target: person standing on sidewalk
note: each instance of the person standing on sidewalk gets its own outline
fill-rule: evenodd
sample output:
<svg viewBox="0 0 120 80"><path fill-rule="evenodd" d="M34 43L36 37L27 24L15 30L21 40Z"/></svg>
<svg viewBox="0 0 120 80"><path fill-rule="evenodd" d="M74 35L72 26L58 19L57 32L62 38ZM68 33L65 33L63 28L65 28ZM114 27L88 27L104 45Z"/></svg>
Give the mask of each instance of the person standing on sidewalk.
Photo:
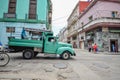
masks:
<svg viewBox="0 0 120 80"><path fill-rule="evenodd" d="M96 53L98 48L97 44L95 43L93 47L94 52Z"/></svg>
<svg viewBox="0 0 120 80"><path fill-rule="evenodd" d="M116 45L112 44L112 52L115 52L115 46Z"/></svg>

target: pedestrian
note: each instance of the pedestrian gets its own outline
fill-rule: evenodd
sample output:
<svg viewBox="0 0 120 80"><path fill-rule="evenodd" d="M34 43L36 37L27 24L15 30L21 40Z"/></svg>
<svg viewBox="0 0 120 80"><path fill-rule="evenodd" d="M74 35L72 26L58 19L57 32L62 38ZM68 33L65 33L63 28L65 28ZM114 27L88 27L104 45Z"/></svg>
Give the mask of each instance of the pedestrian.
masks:
<svg viewBox="0 0 120 80"><path fill-rule="evenodd" d="M94 52L96 53L98 49L98 47L96 43L95 43L93 47Z"/></svg>
<svg viewBox="0 0 120 80"><path fill-rule="evenodd" d="M90 53L92 49L92 45L90 43L88 46L88 50Z"/></svg>
<svg viewBox="0 0 120 80"><path fill-rule="evenodd" d="M24 28L24 26L21 33L21 39L26 39L27 35L26 37L26 32Z"/></svg>
<svg viewBox="0 0 120 80"><path fill-rule="evenodd" d="M116 45L112 44L112 52L115 52L115 46Z"/></svg>

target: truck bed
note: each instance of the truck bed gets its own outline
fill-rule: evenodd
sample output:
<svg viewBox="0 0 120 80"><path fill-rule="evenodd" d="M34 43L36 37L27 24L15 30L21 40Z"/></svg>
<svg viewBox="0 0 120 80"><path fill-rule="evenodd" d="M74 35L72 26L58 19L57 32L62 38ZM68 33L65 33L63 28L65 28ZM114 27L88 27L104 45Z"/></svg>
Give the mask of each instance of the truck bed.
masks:
<svg viewBox="0 0 120 80"><path fill-rule="evenodd" d="M35 40L21 39L15 39L13 38L9 40L8 45L9 46L14 46L19 47L17 46L22 47L31 47L42 48L43 46L43 41L41 40Z"/></svg>

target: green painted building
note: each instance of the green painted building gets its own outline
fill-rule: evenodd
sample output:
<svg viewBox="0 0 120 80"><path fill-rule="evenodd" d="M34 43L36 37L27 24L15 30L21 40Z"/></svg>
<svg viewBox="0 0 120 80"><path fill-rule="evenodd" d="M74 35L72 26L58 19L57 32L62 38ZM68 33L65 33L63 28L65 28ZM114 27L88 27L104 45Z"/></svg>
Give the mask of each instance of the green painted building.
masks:
<svg viewBox="0 0 120 80"><path fill-rule="evenodd" d="M11 34L18 37L18 38L21 36L17 36L21 33L23 27L30 28L42 29L51 30L51 26L52 14L52 5L51 0L0 0L0 42L1 42L5 45L7 44L8 40L8 38Z"/></svg>

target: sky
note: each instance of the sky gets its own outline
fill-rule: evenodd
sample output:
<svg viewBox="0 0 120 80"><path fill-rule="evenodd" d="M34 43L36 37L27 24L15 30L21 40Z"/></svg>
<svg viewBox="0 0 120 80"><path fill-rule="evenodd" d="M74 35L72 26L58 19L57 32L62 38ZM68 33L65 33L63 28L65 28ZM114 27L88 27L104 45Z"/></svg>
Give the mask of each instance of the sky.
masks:
<svg viewBox="0 0 120 80"><path fill-rule="evenodd" d="M67 27L67 20L70 15L75 7L79 0L51 0L52 2L53 7L52 5L53 9L52 18L52 29L54 33L54 35L57 35L59 32L63 27ZM82 0L80 1L84 1L86 0Z"/></svg>

